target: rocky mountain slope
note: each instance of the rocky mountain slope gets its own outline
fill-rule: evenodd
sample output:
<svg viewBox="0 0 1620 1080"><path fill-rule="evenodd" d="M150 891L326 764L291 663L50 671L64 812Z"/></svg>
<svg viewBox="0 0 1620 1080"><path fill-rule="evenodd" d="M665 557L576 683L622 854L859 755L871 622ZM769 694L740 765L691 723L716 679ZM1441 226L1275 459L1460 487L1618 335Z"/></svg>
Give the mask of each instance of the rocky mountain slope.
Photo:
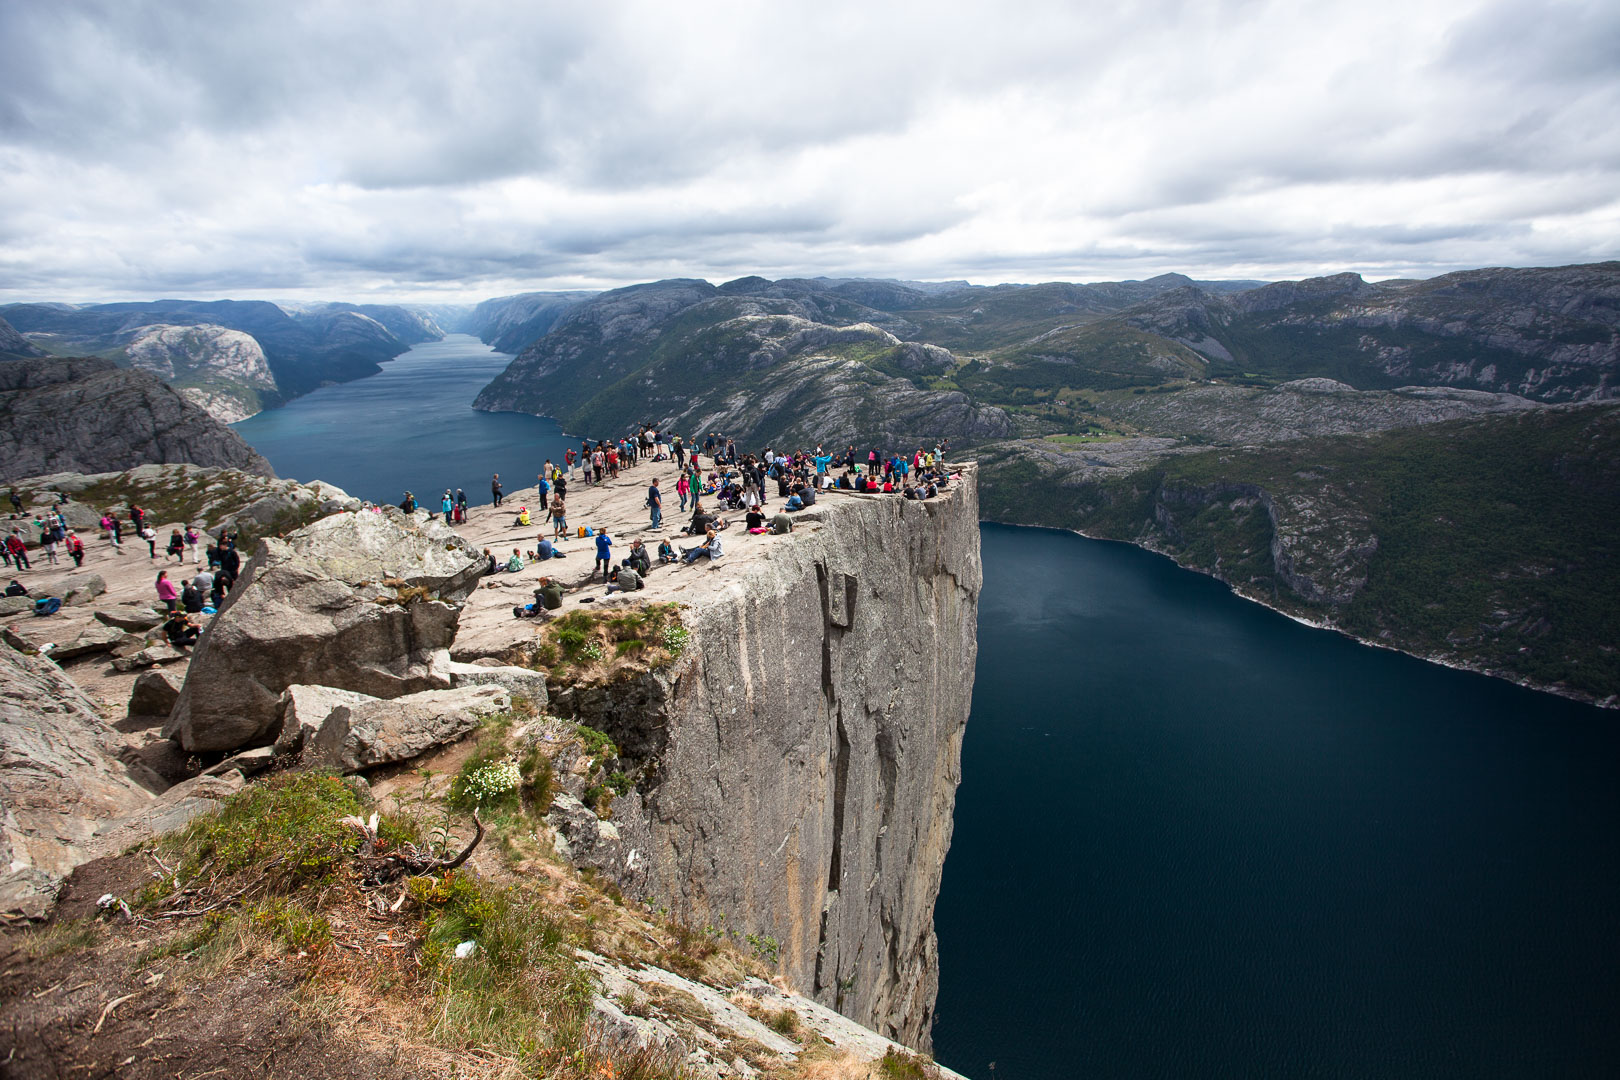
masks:
<svg viewBox="0 0 1620 1080"><path fill-rule="evenodd" d="M0 318L0 359L27 358L35 358L47 355L46 351L39 348L25 338L5 319Z"/></svg>
<svg viewBox="0 0 1620 1080"><path fill-rule="evenodd" d="M291 312L264 301L167 301L89 305L13 304L0 310L32 344L58 355L96 355L126 366L142 366L171 381L228 423L328 383L346 381L376 373L380 364L404 352L411 344L442 338L443 332L429 319L405 308L389 305L326 304Z"/></svg>
<svg viewBox="0 0 1620 1080"><path fill-rule="evenodd" d="M644 420L702 430L716 426L751 440L797 438L810 442L907 442L944 437L994 438L1012 430L1000 409L974 406L961 392L929 386L926 377L954 366L948 352L902 341L864 319L895 320L857 302L763 279L745 279L718 288L702 281L670 281L612 291L575 307L478 395L475 408L554 415L572 430L613 430Z"/></svg>
<svg viewBox="0 0 1620 1080"><path fill-rule="evenodd" d="M255 414L262 409L261 394L275 396L276 382L258 340L243 332L209 324L181 326L154 324L137 329L125 349L130 366L151 372L180 390L182 394L227 425Z"/></svg>
<svg viewBox="0 0 1620 1080"><path fill-rule="evenodd" d="M227 467L273 477L271 465L236 434L175 389L146 371L117 368L111 361L96 358L16 360L0 363L0 481L63 472L108 472L152 462L183 463Z"/></svg>
<svg viewBox="0 0 1620 1080"><path fill-rule="evenodd" d="M536 292L485 300L463 319L460 329L477 336L498 351L515 354L546 333L572 308L596 294L582 292Z"/></svg>
<svg viewBox="0 0 1620 1080"><path fill-rule="evenodd" d="M339 512L279 539L266 536L194 655L126 686L128 715L102 692L98 717L79 709L101 757L75 767L122 784L144 766L125 806L56 801L82 835L54 922L37 936L13 937L13 980L0 990L0 1023L23 1035L13 1070L137 1059L142 1039L162 1040L167 1073L233 1067L217 1039L186 1039L191 1026L218 1022L207 1003L229 999L231 1027L260 1060L262 1020L298 1011L272 977L242 996L220 974L297 972L326 1016L321 1040L290 1034L278 1045L340 1076L374 1038L412 1047L413 1072L461 1076L468 1055L523 1073L588 1063L587 1075L740 1077L949 1076L900 1043L926 1047L935 979L931 913L946 849L971 685L979 566L972 470L938 500L830 494L785 536L736 536L719 564L653 570L644 593L608 596L585 575L590 539L563 540L568 560L486 579L479 549L513 542L505 513L478 514L462 535L398 510ZM107 593L90 601L120 664L135 659L120 627L151 619L150 569L93 544L90 570L107 572ZM570 496L577 515L629 534L645 524L640 492L663 463ZM106 691L106 655L48 647L84 609L8 628L7 643L63 658L64 672ZM141 1031L106 1015L97 1041L76 1020L86 986L98 1003L141 994L165 1016ZM565 605L548 620L513 620L509 607L545 570L564 573ZM224 476L150 465L121 482L217 498ZM47 478L25 486L32 497L62 486L103 493L103 478ZM22 698L52 691L0 665ZM32 805L0 776L0 802ZM105 893L115 898L99 921L91 905Z"/></svg>
<svg viewBox="0 0 1620 1080"><path fill-rule="evenodd" d="M1163 551L1184 565L1217 575L1245 595L1314 623L1339 628L1359 638L1611 706L1620 700L1620 445L1620 403L1538 408L1506 398L1487 416L1391 426L1383 406L1367 425L1389 425L1376 434L1309 438L1212 450L1169 438L1129 438L1088 443L1047 439L1008 443L983 451L986 515L996 520L1070 528ZM1325 436L1334 426L1294 413L1284 425ZM1429 405L1426 392L1407 408Z"/></svg>

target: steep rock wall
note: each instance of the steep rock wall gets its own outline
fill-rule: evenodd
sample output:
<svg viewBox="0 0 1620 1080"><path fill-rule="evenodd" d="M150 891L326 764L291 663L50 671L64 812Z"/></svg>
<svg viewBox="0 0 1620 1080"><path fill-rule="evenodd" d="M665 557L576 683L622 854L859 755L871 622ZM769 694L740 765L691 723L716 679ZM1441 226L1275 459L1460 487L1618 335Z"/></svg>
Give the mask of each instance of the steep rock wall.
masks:
<svg viewBox="0 0 1620 1080"><path fill-rule="evenodd" d="M749 565L720 593L684 614L693 637L684 664L673 674L628 685L623 700L604 692L559 705L608 728L628 753L647 755L655 770L636 793L615 802L615 826L633 851L631 884L693 926L719 925L778 941L783 971L800 990L863 1024L916 1047L927 1048L937 983L933 910L951 834L962 738L970 706L975 657L977 596L981 585L977 494L971 467L963 483L935 502L849 495L800 517L825 526L796 534L766 561Z"/></svg>

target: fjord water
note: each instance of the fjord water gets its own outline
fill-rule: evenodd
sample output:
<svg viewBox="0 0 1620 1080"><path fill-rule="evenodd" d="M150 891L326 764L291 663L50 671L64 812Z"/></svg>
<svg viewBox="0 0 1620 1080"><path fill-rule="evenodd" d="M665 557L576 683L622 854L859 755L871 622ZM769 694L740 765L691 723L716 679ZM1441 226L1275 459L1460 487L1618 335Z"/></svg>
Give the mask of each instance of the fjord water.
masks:
<svg viewBox="0 0 1620 1080"><path fill-rule="evenodd" d="M547 456L556 462L571 442L554 421L525 415L474 411L470 406L477 393L512 360L468 335L453 334L441 341L418 345L385 365L378 375L326 387L235 424L234 429L268 460L280 476L329 482L356 496L378 502L399 502L407 489L426 507L436 510L445 489L464 488L471 504L489 503L491 474L500 473L506 492L533 484Z"/></svg>
<svg viewBox="0 0 1620 1080"><path fill-rule="evenodd" d="M1563 1077L1620 1075L1620 715L1366 646L1291 622L1151 553L1059 532L985 525L977 674L950 852L936 915L942 973L934 1040L938 1060L977 1079L1191 1077Z"/></svg>

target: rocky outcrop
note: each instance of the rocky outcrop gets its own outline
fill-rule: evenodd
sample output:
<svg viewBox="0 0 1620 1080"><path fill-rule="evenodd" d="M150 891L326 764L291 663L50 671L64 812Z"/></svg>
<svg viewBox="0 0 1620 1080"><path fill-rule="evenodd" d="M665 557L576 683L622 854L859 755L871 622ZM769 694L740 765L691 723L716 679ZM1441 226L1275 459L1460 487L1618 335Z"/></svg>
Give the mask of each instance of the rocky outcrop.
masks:
<svg viewBox="0 0 1620 1080"><path fill-rule="evenodd" d="M334 514L282 539L264 538L223 608L198 643L179 701L164 732L190 751L232 750L275 740L282 692L294 684L323 685L385 698L450 687L448 651L459 619L459 604L476 584L483 558L448 526L391 510Z"/></svg>
<svg viewBox="0 0 1620 1080"><path fill-rule="evenodd" d="M500 686L491 685L427 691L388 700L368 698L332 707L303 748L304 765L352 773L387 764L410 760L436 747L454 741L478 729L486 718L511 709L511 696Z"/></svg>
<svg viewBox="0 0 1620 1080"><path fill-rule="evenodd" d="M178 387L185 396L224 423L233 423L259 412L262 406L261 394L273 396L277 387L266 356L258 341L246 332L206 323L194 325L153 324L136 330L125 351L132 366L145 370Z"/></svg>
<svg viewBox="0 0 1620 1080"><path fill-rule="evenodd" d="M6 319L0 318L0 358L37 358L47 356L46 352L23 337Z"/></svg>
<svg viewBox="0 0 1620 1080"><path fill-rule="evenodd" d="M535 292L491 299L479 303L465 321L465 329L499 351L516 354L549 331L570 309L591 297L591 293L557 292Z"/></svg>
<svg viewBox="0 0 1620 1080"><path fill-rule="evenodd" d="M976 404L960 390L931 386L928 379L949 373L956 359L941 347L899 340L895 332L910 333L916 326L833 294L816 282L741 279L718 289L703 281L665 281L605 293L573 308L480 393L475 408L556 416L573 430L617 430L645 420L684 431L721 429L745 442L914 445L946 438L971 441L1008 436L1012 423L1001 408Z"/></svg>
<svg viewBox="0 0 1620 1080"><path fill-rule="evenodd" d="M0 646L0 911L41 918L54 898L64 875L91 856L85 847L100 822L136 813L151 804L154 796L135 782L118 758L118 749L90 701L54 663Z"/></svg>
<svg viewBox="0 0 1620 1080"><path fill-rule="evenodd" d="M976 490L971 473L943 499L921 502L855 494L806 512L797 531L766 558L740 565L728 585L682 614L693 638L681 666L553 700L552 707L606 729L644 778L635 790L613 803L613 829L631 853L638 887L692 926L725 923L779 943L783 975L817 1001L912 1046L927 1046L937 980L932 912L947 851L976 651L976 607L981 578ZM578 828L564 831L576 845L589 838Z"/></svg>
<svg viewBox="0 0 1620 1080"><path fill-rule="evenodd" d="M132 468L141 464L174 462L234 468L257 475L274 476L272 468L241 437L148 372L116 369L110 361L95 359L70 360L23 360L0 363L0 481L60 472L93 473Z"/></svg>

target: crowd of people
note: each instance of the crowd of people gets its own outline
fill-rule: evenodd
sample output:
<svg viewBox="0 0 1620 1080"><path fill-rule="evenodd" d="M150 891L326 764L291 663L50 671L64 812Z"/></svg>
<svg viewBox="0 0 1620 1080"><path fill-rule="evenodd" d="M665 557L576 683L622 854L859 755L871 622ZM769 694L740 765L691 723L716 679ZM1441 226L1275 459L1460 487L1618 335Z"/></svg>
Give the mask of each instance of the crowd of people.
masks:
<svg viewBox="0 0 1620 1080"><path fill-rule="evenodd" d="M609 592L640 590L653 567L719 561L725 549L721 533L739 522L749 534L783 534L793 531L793 514L814 506L819 495L832 491L928 499L947 489L953 480L945 464L949 440L905 454L871 448L863 455L851 444L842 450L765 448L757 453L740 451L735 439L713 431L699 441L644 425L616 440L582 440L578 448L569 447L558 462L547 459L538 475L535 510L521 504L512 520L513 529L539 529L534 548L514 547L508 557L484 548L486 574L519 572L535 563L566 557L558 542L569 536L591 539L595 558L589 580L606 582ZM163 630L172 644L190 645L199 631L195 620L217 612L241 571L234 530L222 527L216 536L189 525L172 529L163 547L164 561L200 567L192 577L171 580L168 569L160 570L153 588L169 614ZM664 535L653 553L637 538L615 563L614 538L604 529L580 525L571 530L568 514L569 484L603 485L648 462L673 463L676 477L650 477L645 497L649 531L662 531L668 499L684 523L675 534L697 539L692 546L679 546ZM17 524L0 542L0 556L7 567L28 572L37 558L58 566L61 552L81 567L85 545L59 509L70 497L58 492L57 504L34 517L29 536ZM101 533L113 554L124 556L126 536L145 543L150 561L159 558L158 536L147 511L132 501L124 514L111 507L100 518ZM421 506L412 492L407 491L398 506L408 514L423 510L452 524L466 523L470 510L464 489L445 489L436 510ZM561 585L543 576L534 604L516 610L528 615L560 605ZM502 508L506 487L496 472L490 483L492 507ZM14 487L10 493L14 520L24 515L22 499ZM781 507L772 515L771 499Z"/></svg>
<svg viewBox="0 0 1620 1080"><path fill-rule="evenodd" d="M565 556L556 542L569 535L568 492L570 484L599 485L619 478L622 473L646 462L671 462L677 470L672 484L664 477L650 477L645 496L649 532L663 531L666 499L673 498L684 525L677 534L701 539L697 544L677 549L667 535L659 541L656 562L638 538L615 566L613 537L604 529L580 525L572 535L591 540L595 558L588 582L604 581L610 593L640 589L653 566L719 560L725 548L720 534L735 523L726 513L741 514L742 527L754 534L783 534L792 531L793 514L815 505L820 492L837 491L926 499L936 497L953 482L946 464L947 440L909 454L885 453L873 447L863 457L852 444L837 452L824 449L787 451L769 447L756 454L740 451L735 440L715 431L699 442L644 426L615 441L584 442L565 451L560 462L547 459L536 481L536 512L521 504L511 523L514 529L539 528L534 549L514 548L507 558L485 548L486 573L516 573L535 563ZM513 609L521 617L548 609L539 594L553 581L544 577L534 603ZM445 505L458 515L450 520L464 521L465 509L446 492ZM498 507L501 487L498 473L492 479L492 494ZM780 500L780 509L770 514L771 499Z"/></svg>
<svg viewBox="0 0 1620 1080"><path fill-rule="evenodd" d="M194 644L200 632L198 620L218 611L240 574L242 561L234 527L222 525L214 535L190 524L172 528L160 555L164 562L197 567L196 573L181 580L171 578L169 569L159 570L152 588L168 615L161 628L170 644L183 648ZM54 492L55 504L37 512L27 526L13 525L0 544L4 565L14 571L42 571L62 565L64 555L79 569L87 556L84 541L68 522L63 510L72 499L67 492ZM125 509L106 508L99 519L100 531L110 553L121 557L126 554L126 537L134 537L146 545L149 561L159 560L158 534L149 511L132 500ZM36 597L14 576L6 590L7 595L35 598L37 612L53 612L60 608L60 598ZM15 487L8 492L14 520L27 520L23 499Z"/></svg>

